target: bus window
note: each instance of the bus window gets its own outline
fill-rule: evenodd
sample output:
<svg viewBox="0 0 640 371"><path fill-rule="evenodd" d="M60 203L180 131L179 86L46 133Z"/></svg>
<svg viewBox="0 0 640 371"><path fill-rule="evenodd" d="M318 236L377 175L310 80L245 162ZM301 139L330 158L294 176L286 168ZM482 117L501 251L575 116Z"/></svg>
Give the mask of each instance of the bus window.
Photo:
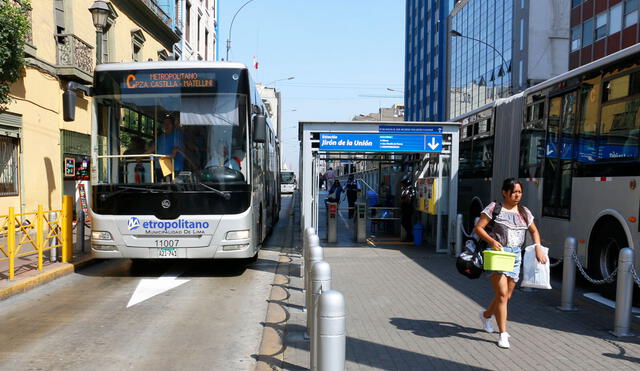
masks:
<svg viewBox="0 0 640 371"><path fill-rule="evenodd" d="M597 145L596 140L599 106L600 77L589 80L586 80L580 92L580 110L577 131L578 136L577 139L576 160L580 163L592 163L596 160L597 154Z"/></svg>
<svg viewBox="0 0 640 371"><path fill-rule="evenodd" d="M638 159L638 138L640 130L640 97L633 99L607 105L602 107L602 116L601 131L598 155L598 160L612 160L621 161Z"/></svg>
<svg viewBox="0 0 640 371"><path fill-rule="evenodd" d="M523 178L536 177L541 177L541 164L544 157L544 101L533 103L527 107L527 122L525 122L521 136L520 161L519 170L519 177Z"/></svg>

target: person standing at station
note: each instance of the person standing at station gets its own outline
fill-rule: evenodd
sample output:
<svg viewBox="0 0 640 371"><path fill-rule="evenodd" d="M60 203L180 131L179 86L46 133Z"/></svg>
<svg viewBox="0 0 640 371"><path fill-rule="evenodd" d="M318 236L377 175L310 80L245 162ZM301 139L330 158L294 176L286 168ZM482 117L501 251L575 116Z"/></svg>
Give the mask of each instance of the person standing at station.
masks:
<svg viewBox="0 0 640 371"><path fill-rule="evenodd" d="M534 222L532 213L525 207L519 204L522 198L522 186L519 180L515 178L506 178L503 183L502 188L503 202L499 213L495 217L491 235L484 229L491 220L492 215L496 206L495 202L490 203L481 213L480 218L473 231L494 250L516 253L516 257L513 272L492 272L489 276L495 295L487 309L480 314L484 330L488 332L493 332L491 318L495 316L499 331L498 347L509 348L509 335L507 331L507 307L519 277L521 258L521 249L526 240L526 234L528 230L535 245L536 259L542 264L546 263L547 258L542 249L540 234Z"/></svg>
<svg viewBox="0 0 640 371"><path fill-rule="evenodd" d="M360 189L358 183L354 178L354 174L350 174L346 186L346 195L348 203L349 211L349 219L351 219L355 213L355 203L357 199Z"/></svg>
<svg viewBox="0 0 640 371"><path fill-rule="evenodd" d="M325 175L326 187L328 188L333 186L335 179L335 175L333 170L332 167L329 167L325 173Z"/></svg>
<svg viewBox="0 0 640 371"><path fill-rule="evenodd" d="M414 204L416 192L409 175L405 175L401 181L400 204L401 224L406 233L405 241L413 241L413 236L412 232L413 224Z"/></svg>
<svg viewBox="0 0 640 371"><path fill-rule="evenodd" d="M329 190L329 194L327 199L325 201L325 205L328 203L337 203L339 207L340 202L340 198L343 191L343 189L339 181L339 180L336 179L333 184Z"/></svg>

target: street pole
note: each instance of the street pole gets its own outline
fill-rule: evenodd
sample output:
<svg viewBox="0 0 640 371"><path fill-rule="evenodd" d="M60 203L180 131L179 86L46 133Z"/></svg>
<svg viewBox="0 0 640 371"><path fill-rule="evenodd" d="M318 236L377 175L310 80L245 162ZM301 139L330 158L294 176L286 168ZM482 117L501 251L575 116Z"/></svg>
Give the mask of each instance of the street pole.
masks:
<svg viewBox="0 0 640 371"><path fill-rule="evenodd" d="M96 28L96 65L102 63L102 44L103 32L102 28Z"/></svg>
<svg viewBox="0 0 640 371"><path fill-rule="evenodd" d="M226 56L225 60L228 61L229 59L229 51L231 47L231 35L233 24L237 15L243 8L254 0L250 0L245 3L237 10L232 19L232 21L230 25L229 32L226 44Z"/></svg>

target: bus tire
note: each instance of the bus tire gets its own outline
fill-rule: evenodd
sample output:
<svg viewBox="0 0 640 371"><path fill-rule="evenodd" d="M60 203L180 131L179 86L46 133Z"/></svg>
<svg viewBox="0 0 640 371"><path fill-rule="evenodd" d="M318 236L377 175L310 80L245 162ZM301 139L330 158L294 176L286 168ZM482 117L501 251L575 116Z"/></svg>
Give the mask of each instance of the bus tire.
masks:
<svg viewBox="0 0 640 371"><path fill-rule="evenodd" d="M629 245L624 231L617 220L612 217L605 217L597 223L592 232L589 244L589 272L592 277L596 279L602 279L609 276L617 267L618 263L619 250ZM616 293L616 279L612 282L598 285L599 290L604 297L614 300Z"/></svg>

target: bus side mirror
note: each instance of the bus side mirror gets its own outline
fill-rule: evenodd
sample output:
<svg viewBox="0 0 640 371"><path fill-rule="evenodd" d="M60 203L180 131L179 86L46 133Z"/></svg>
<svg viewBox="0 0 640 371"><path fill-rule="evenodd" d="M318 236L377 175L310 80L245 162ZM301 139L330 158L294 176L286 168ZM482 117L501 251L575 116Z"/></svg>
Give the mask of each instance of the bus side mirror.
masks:
<svg viewBox="0 0 640 371"><path fill-rule="evenodd" d="M75 120L75 110L77 98L76 92L72 90L68 89L63 92L63 119L67 122Z"/></svg>
<svg viewBox="0 0 640 371"><path fill-rule="evenodd" d="M253 138L254 142L259 143L266 143L266 129L267 127L266 116L262 114L258 114L254 116L253 125Z"/></svg>

